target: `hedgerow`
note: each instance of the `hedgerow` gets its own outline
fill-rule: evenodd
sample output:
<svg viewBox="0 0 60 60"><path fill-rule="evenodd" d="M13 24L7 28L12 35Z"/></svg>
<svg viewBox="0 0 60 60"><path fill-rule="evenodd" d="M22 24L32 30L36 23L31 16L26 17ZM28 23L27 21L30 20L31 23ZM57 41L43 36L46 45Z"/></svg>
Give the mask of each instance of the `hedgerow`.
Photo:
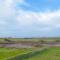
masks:
<svg viewBox="0 0 60 60"><path fill-rule="evenodd" d="M35 51L31 51L31 52L20 55L18 55L12 58L6 59L9 60L23 60L29 58L30 58L37 55L38 54L39 54L44 52L48 49L46 48L42 49L41 50L39 49Z"/></svg>

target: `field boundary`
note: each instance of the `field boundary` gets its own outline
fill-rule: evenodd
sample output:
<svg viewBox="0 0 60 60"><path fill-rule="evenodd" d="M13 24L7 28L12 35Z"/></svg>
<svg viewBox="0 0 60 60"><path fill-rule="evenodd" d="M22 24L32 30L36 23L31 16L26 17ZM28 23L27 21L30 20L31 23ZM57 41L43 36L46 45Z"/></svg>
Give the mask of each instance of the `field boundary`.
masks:
<svg viewBox="0 0 60 60"><path fill-rule="evenodd" d="M25 53L21 55L17 55L17 56L6 59L7 60L23 60L34 56L47 50L49 48L41 48L39 49L38 49L34 51L28 52L30 53Z"/></svg>

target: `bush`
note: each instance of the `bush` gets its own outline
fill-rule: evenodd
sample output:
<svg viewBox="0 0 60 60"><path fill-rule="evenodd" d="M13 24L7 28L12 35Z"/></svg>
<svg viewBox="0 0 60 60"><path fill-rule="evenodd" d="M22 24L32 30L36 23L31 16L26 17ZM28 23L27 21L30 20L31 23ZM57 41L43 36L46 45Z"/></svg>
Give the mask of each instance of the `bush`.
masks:
<svg viewBox="0 0 60 60"><path fill-rule="evenodd" d="M41 44L45 43L45 41L44 40L40 40Z"/></svg>
<svg viewBox="0 0 60 60"><path fill-rule="evenodd" d="M60 42L60 40L56 40L56 42Z"/></svg>
<svg viewBox="0 0 60 60"><path fill-rule="evenodd" d="M4 41L10 42L12 41L7 38L5 38Z"/></svg>

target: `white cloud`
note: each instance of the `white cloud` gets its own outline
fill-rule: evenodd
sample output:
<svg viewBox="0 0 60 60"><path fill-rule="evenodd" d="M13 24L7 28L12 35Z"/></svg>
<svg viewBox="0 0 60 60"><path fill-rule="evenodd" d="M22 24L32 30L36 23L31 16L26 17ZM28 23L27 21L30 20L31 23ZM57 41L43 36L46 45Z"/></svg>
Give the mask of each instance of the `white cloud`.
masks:
<svg viewBox="0 0 60 60"><path fill-rule="evenodd" d="M0 9L0 17L5 17L10 16L14 13L13 9L14 10L13 6L14 8L14 4L13 0L5 0L1 2Z"/></svg>
<svg viewBox="0 0 60 60"><path fill-rule="evenodd" d="M12 21L14 18L15 20L15 12L16 12L15 8L15 4L14 0L0 0L0 24L4 25L8 23L11 23L9 21L13 22ZM8 25L9 25L10 24L8 24Z"/></svg>
<svg viewBox="0 0 60 60"><path fill-rule="evenodd" d="M25 0L0 0L0 26L3 27L1 25L5 25L8 24L7 26L8 26L9 28L8 28L8 31L9 29L12 28L12 24L14 27L13 27L13 31L14 29L16 30L15 28L18 27L18 28L21 28L22 31L22 28L26 28L26 31L27 29L33 31L35 30L35 31L44 31L44 32L50 32L51 30L60 28L60 9L55 11L51 11L50 10L48 12L33 12L33 11L24 11L23 9L20 9L18 10L16 9L16 4L20 3L19 4L25 5L24 6L31 6L29 4L25 2ZM15 23L17 24L17 26L16 25L14 26ZM10 25L9 25L10 22ZM10 26L11 25L11 27ZM9 25L9 26L8 26ZM5 26L4 27L5 27ZM7 30L7 29L6 29ZM17 30L18 31L18 30ZM23 31L24 31L24 30Z"/></svg>
<svg viewBox="0 0 60 60"><path fill-rule="evenodd" d="M60 10L53 11L51 12L52 11L48 12L44 12L46 13L40 12L34 12L21 10L17 12L20 14L17 16L17 23L21 26L30 26L30 29L32 25L34 28L33 24L34 26L34 23L40 26L40 27L43 26L42 30L42 32L44 28L44 30L50 30L48 31L58 28L60 28ZM37 27L36 26L36 28L37 28Z"/></svg>
<svg viewBox="0 0 60 60"><path fill-rule="evenodd" d="M16 15L17 11L16 6L17 3L23 4L27 4L26 5L28 4L23 1L25 0L0 0L0 21L2 21L2 20L6 22L7 22L8 19L10 22L10 19L12 23L12 19L13 20L16 19ZM15 21L16 21L17 20L15 20Z"/></svg>

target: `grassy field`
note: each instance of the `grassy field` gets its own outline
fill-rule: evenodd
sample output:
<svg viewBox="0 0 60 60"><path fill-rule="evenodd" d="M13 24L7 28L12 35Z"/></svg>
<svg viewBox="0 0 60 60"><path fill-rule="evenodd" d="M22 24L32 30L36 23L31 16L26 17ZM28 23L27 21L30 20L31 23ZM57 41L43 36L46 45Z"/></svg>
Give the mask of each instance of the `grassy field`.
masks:
<svg viewBox="0 0 60 60"><path fill-rule="evenodd" d="M18 55L18 54L22 54L30 52L32 49L20 49L8 48L0 48L0 60L5 60L7 58Z"/></svg>
<svg viewBox="0 0 60 60"><path fill-rule="evenodd" d="M44 52L39 54L25 60L60 60L60 48L56 47L57 48L50 48L46 51L44 51ZM30 48L25 49L21 49L11 48L0 48L0 60L4 60L10 57L12 57L22 54L27 53L33 50L33 51L35 50L31 48L29 49ZM15 41L19 41L17 42L22 41L38 41L42 40L47 41L51 41L60 40L60 38L28 38L30 39L26 38L8 38L8 40ZM4 42L5 41L4 38L0 38L0 43L1 41Z"/></svg>
<svg viewBox="0 0 60 60"><path fill-rule="evenodd" d="M60 48L58 47L54 47L56 48L50 48L46 51L42 53L35 56L25 60L60 60Z"/></svg>
<svg viewBox="0 0 60 60"><path fill-rule="evenodd" d="M51 41L60 40L60 38L8 38L9 40L16 41L41 41L39 40ZM5 38L0 38L0 41L4 41Z"/></svg>

